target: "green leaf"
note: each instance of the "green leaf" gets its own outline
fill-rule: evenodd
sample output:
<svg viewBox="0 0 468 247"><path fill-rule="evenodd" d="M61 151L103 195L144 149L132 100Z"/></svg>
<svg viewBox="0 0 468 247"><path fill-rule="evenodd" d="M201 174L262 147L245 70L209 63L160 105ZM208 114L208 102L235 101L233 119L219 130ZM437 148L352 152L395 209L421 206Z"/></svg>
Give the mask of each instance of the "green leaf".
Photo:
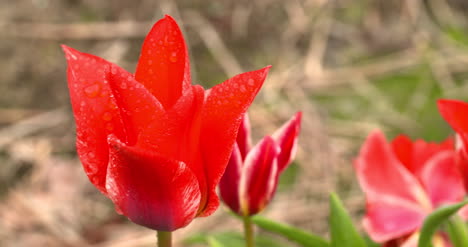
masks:
<svg viewBox="0 0 468 247"><path fill-rule="evenodd" d="M431 245L432 238L438 227L448 219L467 203L466 201L455 204L441 207L432 212L429 216L427 216L423 224L418 242L418 247L430 247Z"/></svg>
<svg viewBox="0 0 468 247"><path fill-rule="evenodd" d="M242 233L234 232L222 232L224 233L208 234L196 234L189 237L184 240L184 246L196 244L207 244L211 247L245 247L245 241ZM284 242L280 241L269 236L260 235L256 235L255 241L256 247L282 247L287 246Z"/></svg>
<svg viewBox="0 0 468 247"><path fill-rule="evenodd" d="M366 236L363 237L366 243L367 247L381 247L381 244L375 242L371 239L370 238L370 237L366 235Z"/></svg>
<svg viewBox="0 0 468 247"><path fill-rule="evenodd" d="M206 240L210 247L226 247L226 245L223 245L219 240L214 237L210 236L209 238L208 236Z"/></svg>
<svg viewBox="0 0 468 247"><path fill-rule="evenodd" d="M359 234L355 228L350 217L337 196L333 192L330 196L330 217L329 222L331 230L331 247L366 247L366 244L364 240Z"/></svg>
<svg viewBox="0 0 468 247"><path fill-rule="evenodd" d="M450 238L451 241L454 247L464 247L468 246L468 230L464 221L459 217L454 217L448 222L447 226L447 230L449 234Z"/></svg>
<svg viewBox="0 0 468 247"><path fill-rule="evenodd" d="M265 230L273 233L278 234L302 246L309 247L329 247L329 243L321 237L317 236L286 224L275 222L257 215L257 216L252 217L252 222L261 228Z"/></svg>

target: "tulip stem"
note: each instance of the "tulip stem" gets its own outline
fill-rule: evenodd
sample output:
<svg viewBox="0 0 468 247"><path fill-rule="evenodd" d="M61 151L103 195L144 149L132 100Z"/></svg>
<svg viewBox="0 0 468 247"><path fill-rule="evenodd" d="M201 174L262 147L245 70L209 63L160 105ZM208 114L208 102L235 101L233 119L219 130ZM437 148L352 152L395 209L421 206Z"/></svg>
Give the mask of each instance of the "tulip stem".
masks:
<svg viewBox="0 0 468 247"><path fill-rule="evenodd" d="M253 247L255 246L254 241L254 235L252 221L250 216L243 216L244 230L245 239L246 243L246 247Z"/></svg>
<svg viewBox="0 0 468 247"><path fill-rule="evenodd" d="M157 231L157 246L160 247L171 247L172 245L172 232L161 231Z"/></svg>

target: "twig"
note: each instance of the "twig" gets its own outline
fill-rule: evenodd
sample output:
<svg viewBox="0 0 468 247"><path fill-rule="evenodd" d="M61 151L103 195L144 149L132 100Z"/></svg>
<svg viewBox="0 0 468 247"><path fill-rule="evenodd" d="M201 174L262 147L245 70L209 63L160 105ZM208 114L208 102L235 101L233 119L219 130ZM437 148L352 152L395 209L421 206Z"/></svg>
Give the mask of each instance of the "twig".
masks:
<svg viewBox="0 0 468 247"><path fill-rule="evenodd" d="M120 21L118 22L103 22L81 23L63 24L41 23L6 23L0 24L0 32L4 38L7 37L34 39L56 40L71 39L104 39L127 38L137 38L145 36L153 23L153 22Z"/></svg>
<svg viewBox="0 0 468 247"><path fill-rule="evenodd" d="M51 128L57 126L66 122L68 118L66 112L62 107L58 109L54 110L40 114L18 122L9 126L0 129L0 149L4 147L14 141L39 131L45 129Z"/></svg>

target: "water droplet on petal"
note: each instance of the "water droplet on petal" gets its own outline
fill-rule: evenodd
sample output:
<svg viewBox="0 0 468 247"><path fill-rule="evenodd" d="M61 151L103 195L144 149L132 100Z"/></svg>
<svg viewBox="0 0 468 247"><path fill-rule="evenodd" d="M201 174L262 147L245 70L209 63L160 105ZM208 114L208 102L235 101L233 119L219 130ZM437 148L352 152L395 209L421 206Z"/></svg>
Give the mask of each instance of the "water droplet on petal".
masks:
<svg viewBox="0 0 468 247"><path fill-rule="evenodd" d="M244 92L242 93L246 92L246 89L245 85L241 84L240 87L240 92Z"/></svg>
<svg viewBox="0 0 468 247"><path fill-rule="evenodd" d="M90 159L94 159L95 157L95 156L94 152L90 152L89 151L88 156Z"/></svg>
<svg viewBox="0 0 468 247"><path fill-rule="evenodd" d="M98 96L100 92L100 88L101 89L99 84L94 84L90 86L89 86L84 89L85 94L89 97L92 98Z"/></svg>
<svg viewBox="0 0 468 247"><path fill-rule="evenodd" d="M248 85L251 86L255 85L254 84L254 80L253 79L249 79L248 81Z"/></svg>
<svg viewBox="0 0 468 247"><path fill-rule="evenodd" d="M153 63L153 61L152 60L148 60L148 65L152 65Z"/></svg>
<svg viewBox="0 0 468 247"><path fill-rule="evenodd" d="M112 123L107 123L106 125L106 129L109 131L113 131L114 129L114 125L113 127Z"/></svg>
<svg viewBox="0 0 468 247"><path fill-rule="evenodd" d="M116 204L115 207L115 211L118 213L116 214L123 215L123 211L119 208L121 207L118 207Z"/></svg>
<svg viewBox="0 0 468 247"><path fill-rule="evenodd" d="M126 82L122 82L120 85L121 90L122 89L126 89L127 87L127 83Z"/></svg>
<svg viewBox="0 0 468 247"><path fill-rule="evenodd" d="M102 117L103 120L106 121L110 121L112 118L112 114L109 112L105 112Z"/></svg>
<svg viewBox="0 0 468 247"><path fill-rule="evenodd" d="M177 57L177 53L176 52L172 52L169 58L170 61L174 63L177 62L178 58Z"/></svg>

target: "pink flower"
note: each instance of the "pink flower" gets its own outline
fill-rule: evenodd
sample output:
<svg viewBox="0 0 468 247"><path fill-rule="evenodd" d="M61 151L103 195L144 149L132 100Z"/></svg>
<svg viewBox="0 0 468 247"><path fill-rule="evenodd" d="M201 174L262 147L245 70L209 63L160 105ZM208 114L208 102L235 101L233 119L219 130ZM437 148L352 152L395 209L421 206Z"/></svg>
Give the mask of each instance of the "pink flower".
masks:
<svg viewBox="0 0 468 247"><path fill-rule="evenodd" d="M408 137L401 135L394 139L391 143L387 142L383 134L379 131L374 131L367 138L355 162L355 167L359 182L366 196L366 213L363 223L365 229L373 240L380 243L386 243L389 247L393 243L408 238L401 246L413 246L414 240L410 235L416 235L426 216L441 205L451 203L460 202L465 194L462 178L455 166L455 158L452 139L439 144L425 142L421 140L411 141ZM435 242L442 235L436 235ZM440 246L449 246L445 243ZM447 241L438 241L443 243Z"/></svg>
<svg viewBox="0 0 468 247"><path fill-rule="evenodd" d="M297 140L300 129L301 113L299 112L294 116L271 136L264 137L258 144L251 148L250 129L250 124L246 113L239 129L237 140L232 153L227 169L220 182L220 189L221 197L231 210L240 215L253 215L259 212L267 205L274 195L280 174L284 171L291 162L295 155L297 148Z"/></svg>

